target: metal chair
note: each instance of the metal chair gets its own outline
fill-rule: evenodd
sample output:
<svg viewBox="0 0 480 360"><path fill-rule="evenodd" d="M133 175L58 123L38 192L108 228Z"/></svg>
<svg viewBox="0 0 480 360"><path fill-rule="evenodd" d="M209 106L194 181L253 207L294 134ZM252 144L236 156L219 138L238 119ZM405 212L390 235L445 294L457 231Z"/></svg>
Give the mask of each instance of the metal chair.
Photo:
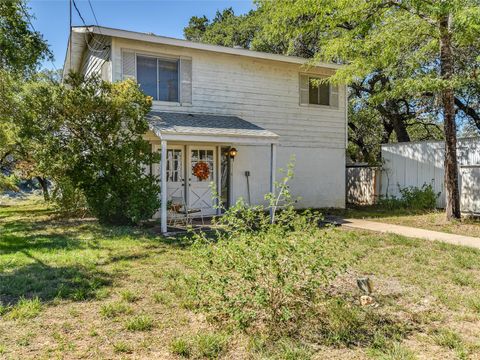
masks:
<svg viewBox="0 0 480 360"><path fill-rule="evenodd" d="M184 226L192 225L193 218L192 215L198 213L202 221L202 225L204 225L204 217L201 209L189 208L188 207L183 196L172 196L170 202L169 210L170 216L170 226L176 226L183 223L186 225Z"/></svg>

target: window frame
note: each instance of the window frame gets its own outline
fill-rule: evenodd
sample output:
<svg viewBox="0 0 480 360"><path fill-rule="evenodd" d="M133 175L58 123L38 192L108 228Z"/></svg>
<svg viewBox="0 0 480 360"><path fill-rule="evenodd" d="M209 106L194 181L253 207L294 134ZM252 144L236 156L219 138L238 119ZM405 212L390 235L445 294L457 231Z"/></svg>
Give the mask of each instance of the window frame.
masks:
<svg viewBox="0 0 480 360"><path fill-rule="evenodd" d="M159 54L155 54L140 52L135 51L135 78L138 84L138 57L145 57L154 58L156 61L156 92L157 94L156 99L152 100L159 103L171 104L175 104L179 105L181 97L181 72L180 57L176 56L172 56ZM158 60L176 61L177 65L177 100L175 101L159 100L159 81Z"/></svg>
<svg viewBox="0 0 480 360"><path fill-rule="evenodd" d="M309 103L309 83L311 78L327 79L332 75L311 72L299 71L298 74L298 103L299 107L324 109L333 110L337 111L342 109L342 105L339 103L340 99L340 95L341 87L333 84L329 83L329 105L325 105L313 104ZM305 88L304 79L302 82L302 78L307 78L307 87Z"/></svg>

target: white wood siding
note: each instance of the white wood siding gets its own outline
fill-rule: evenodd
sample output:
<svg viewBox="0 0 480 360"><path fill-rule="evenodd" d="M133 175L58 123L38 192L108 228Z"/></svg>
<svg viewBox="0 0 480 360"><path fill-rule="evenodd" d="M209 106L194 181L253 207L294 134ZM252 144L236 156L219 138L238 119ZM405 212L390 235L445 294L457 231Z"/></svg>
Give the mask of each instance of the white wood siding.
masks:
<svg viewBox="0 0 480 360"><path fill-rule="evenodd" d="M345 86L339 87L339 108L313 105L299 105L299 74L306 72L321 75L330 75L333 70L321 68L304 68L299 65L268 60L254 59L228 54L220 54L199 50L146 43L116 38L113 42L112 51L113 81L122 80L122 50L132 50L142 53L192 58L192 104L185 104L162 102L154 102L153 109L164 111L211 113L238 116L274 132L280 135L280 146L295 146L340 149L345 149L346 129Z"/></svg>

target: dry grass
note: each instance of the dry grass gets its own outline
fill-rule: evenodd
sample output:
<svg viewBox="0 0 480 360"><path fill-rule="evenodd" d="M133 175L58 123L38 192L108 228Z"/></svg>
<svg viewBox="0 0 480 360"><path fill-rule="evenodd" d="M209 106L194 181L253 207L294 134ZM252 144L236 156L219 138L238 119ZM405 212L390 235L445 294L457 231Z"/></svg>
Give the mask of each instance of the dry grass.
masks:
<svg viewBox="0 0 480 360"><path fill-rule="evenodd" d="M132 358L145 359L216 358L233 359L480 359L480 252L471 249L386 235L375 235L365 232L349 232L347 252L359 261L332 283L328 291L344 300L346 304L357 304L361 295L355 284L356 277L368 275L373 279L375 300L379 306L367 309L371 314L388 317L407 329L406 336L395 339L378 336L367 346L310 346L307 339L284 339L272 347L233 330L219 329L209 323L203 314L191 311L184 279L193 270L187 266L185 260L190 254L189 245L177 239L166 239L139 229L102 227L92 220L60 220L40 202L28 200L0 207L0 303L0 358L15 359L87 358L98 359Z"/></svg>

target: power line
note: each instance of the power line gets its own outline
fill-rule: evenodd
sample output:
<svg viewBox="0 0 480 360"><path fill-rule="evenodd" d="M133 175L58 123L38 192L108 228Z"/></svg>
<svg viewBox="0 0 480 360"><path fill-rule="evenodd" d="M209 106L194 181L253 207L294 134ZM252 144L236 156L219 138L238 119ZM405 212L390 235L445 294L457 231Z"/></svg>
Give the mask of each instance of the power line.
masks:
<svg viewBox="0 0 480 360"><path fill-rule="evenodd" d="M98 28L99 27L100 27L99 23L96 16L95 12L92 5L91 0L88 0L89 6L93 15L95 22Z"/></svg>
<svg viewBox="0 0 480 360"><path fill-rule="evenodd" d="M76 11L79 16L85 27L87 27L86 23L79 9L78 8L76 3L75 0L72 0L73 4L74 7Z"/></svg>

